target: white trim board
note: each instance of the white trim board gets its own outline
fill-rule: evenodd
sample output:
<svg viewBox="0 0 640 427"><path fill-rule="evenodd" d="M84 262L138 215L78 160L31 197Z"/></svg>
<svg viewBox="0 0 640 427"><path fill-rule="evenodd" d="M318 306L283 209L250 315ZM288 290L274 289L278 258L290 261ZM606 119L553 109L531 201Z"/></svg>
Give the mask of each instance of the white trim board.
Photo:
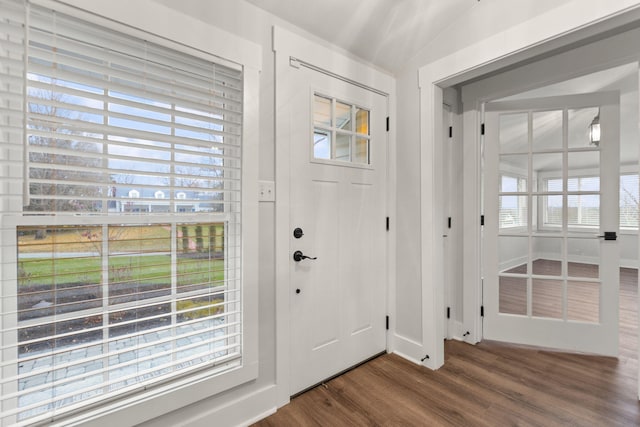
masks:
<svg viewBox="0 0 640 427"><path fill-rule="evenodd" d="M420 119L421 175L422 272L432 272L422 276L423 352L432 356L422 363L433 370L444 364L444 346L441 338L444 326L440 315L443 308L442 264L431 255L438 253L439 240L435 237L442 234L441 207L441 196L438 181L440 162L436 151L437 141L441 141L442 133L441 123L443 88L476 78L535 57L635 22L640 19L640 6L635 1L625 0L609 2L574 0L451 54L420 68L419 79L421 115ZM479 259L479 242L472 242L468 251L464 253ZM465 269L472 269L471 276L480 277L480 263L471 262ZM479 235L479 226L467 229L465 220L465 233ZM472 200L471 212L480 212L479 200ZM479 332L477 328L472 330L471 343L475 340ZM469 275L465 273L465 281Z"/></svg>

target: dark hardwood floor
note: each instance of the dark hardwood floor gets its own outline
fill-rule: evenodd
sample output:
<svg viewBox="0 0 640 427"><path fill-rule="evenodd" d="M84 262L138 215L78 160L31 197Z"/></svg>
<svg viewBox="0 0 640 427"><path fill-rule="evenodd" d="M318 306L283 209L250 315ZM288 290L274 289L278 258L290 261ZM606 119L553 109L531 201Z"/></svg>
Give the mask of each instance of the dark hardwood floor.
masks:
<svg viewBox="0 0 640 427"><path fill-rule="evenodd" d="M474 346L455 341L445 342L446 363L440 370L432 371L390 354L379 357L297 397L275 414L255 424L259 427L279 426L640 426L640 404L637 398L638 361L637 354L637 269L621 269L620 312L620 355L619 359L587 355L572 354L487 341Z"/></svg>

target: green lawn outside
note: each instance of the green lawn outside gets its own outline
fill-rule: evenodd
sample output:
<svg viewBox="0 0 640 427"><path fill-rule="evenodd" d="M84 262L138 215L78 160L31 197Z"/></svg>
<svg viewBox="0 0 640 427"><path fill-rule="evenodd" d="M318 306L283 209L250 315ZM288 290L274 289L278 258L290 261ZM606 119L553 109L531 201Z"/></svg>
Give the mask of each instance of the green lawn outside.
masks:
<svg viewBox="0 0 640 427"><path fill-rule="evenodd" d="M70 226L61 226L56 228L28 227L19 227L19 255L18 282L20 286L46 286L72 284L101 284L103 278L102 227ZM171 227L167 224L151 225L114 225L109 227L109 242L108 269L109 283L141 283L161 285L171 284ZM224 262L221 258L224 253L224 223L205 223L201 224L177 224L177 280L179 286L218 283L224 281ZM37 232L44 230L45 234L37 237Z"/></svg>
<svg viewBox="0 0 640 427"><path fill-rule="evenodd" d="M27 259L19 262L19 285L52 285L54 281L58 285L76 283L96 284L102 282L102 261L100 256L95 257L48 259ZM110 283L127 282L144 282L171 283L171 260L169 255L156 255L136 256L123 255L109 257L109 273L112 277ZM224 278L224 260L219 259L179 258L177 263L178 285L189 285L199 283L221 282Z"/></svg>

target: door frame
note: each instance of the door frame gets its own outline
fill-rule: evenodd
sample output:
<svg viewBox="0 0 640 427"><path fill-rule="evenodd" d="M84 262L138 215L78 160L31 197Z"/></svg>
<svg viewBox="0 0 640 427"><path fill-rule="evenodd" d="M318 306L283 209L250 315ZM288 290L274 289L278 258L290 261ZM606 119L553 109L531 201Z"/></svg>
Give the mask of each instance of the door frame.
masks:
<svg viewBox="0 0 640 427"><path fill-rule="evenodd" d="M290 330L290 280L289 276L291 259L290 247L290 147L295 141L290 140L290 119L283 107L296 89L292 83L288 73L295 72L295 67L305 66L366 88L385 94L387 98L387 111L391 124L395 123L395 81L393 77L344 55L335 49L314 42L291 32L277 25L273 29L273 45L275 56L275 165L276 204L274 212L275 234L273 238L275 249L275 272L276 293L272 303L276 306L275 331L276 376L275 381L277 388L274 405L279 408L290 401L290 347L291 343ZM387 351L394 351L393 322L395 311L396 245L396 234L393 220L396 216L396 167L395 130L392 125L387 133L387 180L386 211L391 220L391 226L387 235L387 312L391 318L390 327L387 333ZM263 339L273 340L272 336Z"/></svg>
<svg viewBox="0 0 640 427"><path fill-rule="evenodd" d="M546 14L539 15L488 38L429 63L419 69L420 111L421 200L422 250L421 261L423 274L422 281L422 302L423 336L421 348L415 350L415 357L425 353L432 355L422 363L427 367L437 370L444 362L444 343L439 339L442 335L443 284L437 280L442 274L442 267L434 263L429 255L438 250L441 241L435 237L443 232L441 224L435 221L441 210L441 200L438 188L432 177L438 176L442 158L438 156L436 146L442 139L443 130L441 126L443 91L449 88L484 77L503 71L499 84L509 81L503 77L515 66L550 54L569 50L593 40L614 35L638 26L640 18L640 5L632 2L602 4L597 7L585 7L584 3L573 1L562 5ZM480 263L480 208L479 197L466 198L467 189L465 185L465 200L472 206L465 208L464 231L465 238L464 269L464 327L468 329L467 339L473 343L479 339L481 274ZM479 94L470 97L467 93L467 102L463 114L465 170L476 174L480 151L479 121L477 111L481 111L482 100ZM603 54L602 58L591 58L591 63L600 61L610 65L613 60L623 63L638 58L638 53L627 46L622 50L618 46ZM564 63L585 62L585 58L571 54L571 59L564 58ZM493 92L500 92L494 81ZM544 74L536 74L539 81Z"/></svg>

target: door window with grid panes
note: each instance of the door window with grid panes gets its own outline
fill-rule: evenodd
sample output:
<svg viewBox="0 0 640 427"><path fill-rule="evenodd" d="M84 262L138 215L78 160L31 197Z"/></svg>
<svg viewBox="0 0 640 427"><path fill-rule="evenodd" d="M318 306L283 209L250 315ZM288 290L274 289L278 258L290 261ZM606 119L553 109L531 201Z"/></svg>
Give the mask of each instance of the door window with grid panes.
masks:
<svg viewBox="0 0 640 427"><path fill-rule="evenodd" d="M369 110L354 104L341 101L337 99L315 93L313 105L313 158L318 160L365 165L370 165L370 137Z"/></svg>

